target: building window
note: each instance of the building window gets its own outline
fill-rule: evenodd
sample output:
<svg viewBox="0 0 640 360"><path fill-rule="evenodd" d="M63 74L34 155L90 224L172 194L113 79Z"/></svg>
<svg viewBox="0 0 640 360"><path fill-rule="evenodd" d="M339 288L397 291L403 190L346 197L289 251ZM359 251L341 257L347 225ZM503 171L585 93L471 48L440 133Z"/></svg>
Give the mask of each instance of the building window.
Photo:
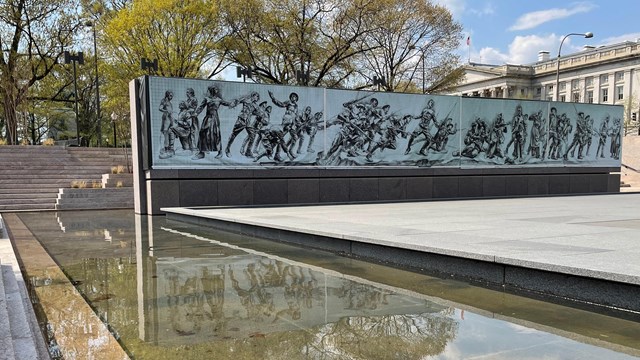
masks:
<svg viewBox="0 0 640 360"><path fill-rule="evenodd" d="M541 94L541 87L537 87L536 90L536 95L540 96Z"/></svg>
<svg viewBox="0 0 640 360"><path fill-rule="evenodd" d="M590 90L588 91L587 92L587 102L589 103L593 103L594 98L593 97L593 92L594 91Z"/></svg>
<svg viewBox="0 0 640 360"><path fill-rule="evenodd" d="M580 96L578 92L573 92L572 95L572 101L575 102L579 102L580 100Z"/></svg>
<svg viewBox="0 0 640 360"><path fill-rule="evenodd" d="M608 74L603 74L605 75L601 75L600 80L601 84L605 84L608 83Z"/></svg>
<svg viewBox="0 0 640 360"><path fill-rule="evenodd" d="M616 89L617 96L617 100L623 100L624 96L623 92L624 88L623 86L617 86Z"/></svg>
<svg viewBox="0 0 640 360"><path fill-rule="evenodd" d="M572 90L580 89L579 88L579 80L577 79L575 79L571 81L571 86Z"/></svg>
<svg viewBox="0 0 640 360"><path fill-rule="evenodd" d="M565 91L566 87L566 83L565 82L561 82L559 85L559 90L561 91Z"/></svg>
<svg viewBox="0 0 640 360"><path fill-rule="evenodd" d="M565 102L566 100L566 96L564 95L560 95L560 100L561 102Z"/></svg>
<svg viewBox="0 0 640 360"><path fill-rule="evenodd" d="M607 90L606 88L601 90L601 102L608 102L608 88Z"/></svg>
<svg viewBox="0 0 640 360"><path fill-rule="evenodd" d="M615 81L618 82L624 81L624 72L616 72L615 75Z"/></svg>
<svg viewBox="0 0 640 360"><path fill-rule="evenodd" d="M593 77L588 77L586 78L585 79L585 85L586 87L590 87L593 86Z"/></svg>

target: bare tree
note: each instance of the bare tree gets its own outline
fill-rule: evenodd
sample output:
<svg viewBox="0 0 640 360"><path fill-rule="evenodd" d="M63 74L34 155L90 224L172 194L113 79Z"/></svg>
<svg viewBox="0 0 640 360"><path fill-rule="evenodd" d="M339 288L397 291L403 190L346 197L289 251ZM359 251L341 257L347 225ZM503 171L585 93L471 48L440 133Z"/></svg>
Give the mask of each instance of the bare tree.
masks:
<svg viewBox="0 0 640 360"><path fill-rule="evenodd" d="M46 77L57 65L62 56L65 47L70 45L74 31L79 25L75 20L73 2L68 0L7 0L0 3L0 96L2 100L7 142L11 144L18 144L18 114L27 101L29 89L35 84Z"/></svg>

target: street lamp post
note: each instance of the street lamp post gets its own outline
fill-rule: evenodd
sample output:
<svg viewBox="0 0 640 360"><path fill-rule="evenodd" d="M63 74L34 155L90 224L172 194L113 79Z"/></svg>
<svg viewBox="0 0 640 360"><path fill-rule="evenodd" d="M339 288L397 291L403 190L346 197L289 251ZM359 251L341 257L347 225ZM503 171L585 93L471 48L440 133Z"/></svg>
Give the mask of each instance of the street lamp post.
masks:
<svg viewBox="0 0 640 360"><path fill-rule="evenodd" d="M114 147L117 148L117 144L116 129L116 124L117 116L114 111L114 113L111 114L112 125L113 131Z"/></svg>
<svg viewBox="0 0 640 360"><path fill-rule="evenodd" d="M555 101L559 101L559 80L560 66L560 62L561 52L562 46L566 38L570 36L582 36L585 38L590 38L594 37L592 32L588 32L586 33L571 33L564 36L560 44L558 52L557 60L556 81L555 97Z"/></svg>
<svg viewBox="0 0 640 360"><path fill-rule="evenodd" d="M73 56L69 51L65 51L64 54L65 64L73 63L73 68L74 90L74 105L76 125L76 146L80 146L79 124L78 117L78 100L77 83L76 62L83 66L84 63L83 52L79 52Z"/></svg>
<svg viewBox="0 0 640 360"><path fill-rule="evenodd" d="M96 31L95 22L88 21L84 24L89 27L92 27L93 31L94 58L95 64L95 71L96 93L96 105L97 127L97 135L98 147L102 146L101 145L102 139L101 114L99 88L98 60L97 48Z"/></svg>

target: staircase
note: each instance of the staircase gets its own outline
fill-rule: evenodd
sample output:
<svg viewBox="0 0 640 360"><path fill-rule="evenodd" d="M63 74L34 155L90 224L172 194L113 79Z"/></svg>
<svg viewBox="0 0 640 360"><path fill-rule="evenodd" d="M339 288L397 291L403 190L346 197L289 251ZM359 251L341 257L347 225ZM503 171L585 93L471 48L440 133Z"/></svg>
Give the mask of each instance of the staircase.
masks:
<svg viewBox="0 0 640 360"><path fill-rule="evenodd" d="M54 210L60 188L71 188L72 181L86 181L89 188L93 182L102 182L102 175L110 173L113 166L126 166L127 162L131 165L130 152L125 156L124 149L47 146L7 146L0 146L0 212L17 211Z"/></svg>

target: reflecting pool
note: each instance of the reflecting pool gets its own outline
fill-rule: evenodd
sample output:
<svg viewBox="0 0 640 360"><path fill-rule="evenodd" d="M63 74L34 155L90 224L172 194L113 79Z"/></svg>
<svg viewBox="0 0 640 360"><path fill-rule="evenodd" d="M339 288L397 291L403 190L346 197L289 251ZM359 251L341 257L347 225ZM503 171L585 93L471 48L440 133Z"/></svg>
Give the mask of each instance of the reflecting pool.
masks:
<svg viewBox="0 0 640 360"><path fill-rule="evenodd" d="M640 357L640 323L472 286L465 283L423 275L322 252L167 220L162 217L140 217L129 211L84 211L49 213L21 213L19 217L55 260L132 358L141 359L538 359L622 359ZM28 279L32 286L47 286L51 281L44 277Z"/></svg>

